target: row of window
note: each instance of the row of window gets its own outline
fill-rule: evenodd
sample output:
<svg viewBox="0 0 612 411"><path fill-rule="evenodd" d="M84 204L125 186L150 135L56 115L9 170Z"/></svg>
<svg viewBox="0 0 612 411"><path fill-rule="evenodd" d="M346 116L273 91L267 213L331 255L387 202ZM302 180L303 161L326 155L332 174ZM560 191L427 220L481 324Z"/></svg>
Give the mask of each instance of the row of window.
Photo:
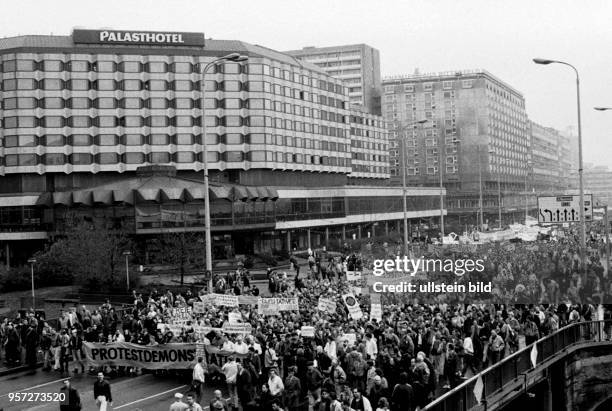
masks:
<svg viewBox="0 0 612 411"><path fill-rule="evenodd" d="M17 60L8 60L0 64L0 71L5 73L42 71L49 72L86 72L109 73L119 72L126 73L180 73L185 74L202 72L203 63L177 62L173 63L157 62L151 62L143 63L135 61L114 62L110 61L99 61L91 62L83 60L74 60L66 62L59 60L46 60L40 61L21 59ZM288 70L261 64L247 64L225 63L212 66L207 73L238 74L257 74L266 75L334 93L343 95L347 92L342 85L333 82L315 78Z"/></svg>
<svg viewBox="0 0 612 411"><path fill-rule="evenodd" d="M74 91L86 91L90 90L103 91L165 91L186 92L199 91L202 83L198 81L180 80L171 81L159 80L142 81L133 79L118 81L111 79L90 80L84 79L74 79L65 81L60 79L48 79L38 80L26 78L2 80L1 91L32 90L37 89L51 91L69 90ZM261 81L250 81L244 82L232 80L226 81L206 81L205 92L264 92L300 100L307 101L341 109L347 108L344 100L302 90Z"/></svg>
<svg viewBox="0 0 612 411"><path fill-rule="evenodd" d="M76 97L65 99L58 97L47 97L39 99L32 97L11 97L0 101L1 107L4 110L44 108L43 109L148 109L201 109L201 99L181 98L168 99L164 98L152 98L144 99L133 97L118 99L111 97L103 97L92 99L85 97ZM224 99L205 99L206 109L238 109L269 110L341 123L345 123L347 117L339 113L325 111L299 105L264 99L247 99L228 98Z"/></svg>
<svg viewBox="0 0 612 411"><path fill-rule="evenodd" d="M357 160L370 161L384 162L388 162L388 156L382 155L365 153L353 152L352 154L352 158Z"/></svg>
<svg viewBox="0 0 612 411"><path fill-rule="evenodd" d="M385 94L395 93L401 90L406 93L415 93L417 84L403 84L403 88L401 88L401 85L389 84L384 86L384 90ZM434 82L424 82L420 83L423 91L434 91ZM454 81L442 81L441 88L443 90L452 90L454 87ZM462 88L473 88L473 79L467 79L460 82Z"/></svg>
<svg viewBox="0 0 612 411"><path fill-rule="evenodd" d="M382 143L378 143L372 142L353 139L351 139L351 147L357 148L370 149L382 151L386 151L387 149L387 145Z"/></svg>
<svg viewBox="0 0 612 411"><path fill-rule="evenodd" d="M353 173L357 172L372 173L379 173L377 174L389 173L389 169L387 168L388 167L357 164L353 164L352 167L352 171Z"/></svg>
<svg viewBox="0 0 612 411"><path fill-rule="evenodd" d="M169 153L165 152L155 152L147 154L135 152L121 154L113 153L101 153L94 155L87 153L74 153L70 155L59 153L48 153L40 156L36 154L8 154L3 157L3 165L7 167L19 166L56 165L88 165L97 164L101 165L120 164L138 164L151 163L155 164L170 163L190 163L202 161L202 153L184 152ZM340 158L333 156L325 156L265 151L251 151L246 153L239 151L227 151L222 153L214 152L208 152L207 159L209 163L224 162L241 162L245 161L256 162L268 161L273 162L307 164L348 167L352 166L349 158Z"/></svg>
<svg viewBox="0 0 612 411"><path fill-rule="evenodd" d="M73 134L68 136L57 134L48 134L43 136L27 135L8 135L4 137L3 144L4 148L45 146L49 147L68 146L115 146L119 145L132 146L138 146L149 145L153 146L170 145L186 145L201 144L201 135L179 133L174 135L160 134L143 135L139 134L126 134L122 135L106 134L93 135L85 134ZM257 133L250 134L229 133L225 134L207 134L207 144L211 145L222 144L228 145L255 144L262 144L339 152L348 152L348 145L341 143L308 139L299 137Z"/></svg>
<svg viewBox="0 0 612 411"><path fill-rule="evenodd" d="M6 129L43 127L48 128L61 128L65 127L76 128L88 128L92 127L105 128L123 127L128 128L153 127L201 127L201 117L183 116L168 117L164 116L151 116L147 117L133 116L116 117L112 116L99 116L95 117L83 116L73 116L69 117L55 116L36 117L32 116L15 116L13 117L5 117L1 123L2 127ZM206 127L267 127L307 133L318 134L327 136L348 138L348 130L341 128L284 119L260 116L226 116L220 117L206 116Z"/></svg>

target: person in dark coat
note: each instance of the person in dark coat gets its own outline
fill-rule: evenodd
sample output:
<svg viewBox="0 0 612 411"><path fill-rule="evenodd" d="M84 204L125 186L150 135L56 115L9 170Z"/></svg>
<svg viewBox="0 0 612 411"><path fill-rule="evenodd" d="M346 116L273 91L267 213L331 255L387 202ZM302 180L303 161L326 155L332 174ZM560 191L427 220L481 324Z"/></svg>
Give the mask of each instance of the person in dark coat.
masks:
<svg viewBox="0 0 612 411"><path fill-rule="evenodd" d="M63 383L63 387L60 389L60 393L64 395L64 399L60 403L60 411L76 411L81 410L82 406L79 393L76 389L71 386L70 380L66 380Z"/></svg>
<svg viewBox="0 0 612 411"><path fill-rule="evenodd" d="M391 398L391 410L394 411L412 410L414 401L414 394L412 386L408 382L408 375L406 372L402 372L399 377L399 383L394 387Z"/></svg>
<svg viewBox="0 0 612 411"><path fill-rule="evenodd" d="M246 369L238 362L238 372L236 380L237 392L238 398L240 403L244 409L248 409L248 404L252 401L253 397L253 385L251 373Z"/></svg>
<svg viewBox="0 0 612 411"><path fill-rule="evenodd" d="M297 370L297 366L292 366L288 368L288 375L284 382L285 390L284 394L285 400L285 405L289 411L297 411L301 409L301 393L302 389L300 380L296 377Z"/></svg>
<svg viewBox="0 0 612 411"><path fill-rule="evenodd" d="M36 370L37 358L37 348L39 340L37 332L31 324L26 331L25 339L24 343L26 352L26 362L30 368Z"/></svg>
<svg viewBox="0 0 612 411"><path fill-rule="evenodd" d="M9 323L7 328L6 335L5 345L6 357L6 362L8 366L12 366L21 362L20 346L21 340L18 332L13 324L14 323Z"/></svg>

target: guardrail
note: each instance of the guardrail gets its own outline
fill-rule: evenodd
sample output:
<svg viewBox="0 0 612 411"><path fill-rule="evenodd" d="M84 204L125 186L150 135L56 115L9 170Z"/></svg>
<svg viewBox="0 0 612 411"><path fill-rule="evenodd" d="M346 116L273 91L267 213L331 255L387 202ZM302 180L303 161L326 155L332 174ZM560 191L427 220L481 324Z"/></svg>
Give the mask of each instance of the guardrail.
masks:
<svg viewBox="0 0 612 411"><path fill-rule="evenodd" d="M561 350L579 343L603 341L605 337L610 338L612 331L612 321L590 321L570 324L524 348L481 372L425 406L424 411L467 411L478 405L474 392L475 386L480 376L484 387L482 397L484 399L501 390L510 383L514 381L527 371L534 369L531 360L531 355L534 343L537 347L537 365L559 354Z"/></svg>

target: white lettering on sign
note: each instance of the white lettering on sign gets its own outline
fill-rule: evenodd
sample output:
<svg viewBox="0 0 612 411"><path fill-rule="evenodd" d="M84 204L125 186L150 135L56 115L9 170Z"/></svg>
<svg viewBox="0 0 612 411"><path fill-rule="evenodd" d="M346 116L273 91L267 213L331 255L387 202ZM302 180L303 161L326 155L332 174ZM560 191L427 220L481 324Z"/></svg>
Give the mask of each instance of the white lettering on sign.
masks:
<svg viewBox="0 0 612 411"><path fill-rule="evenodd" d="M169 43L180 44L184 43L183 35L176 33L157 33L135 32L127 32L101 31L99 34L99 40L102 42L119 42L126 43L124 42L143 43Z"/></svg>

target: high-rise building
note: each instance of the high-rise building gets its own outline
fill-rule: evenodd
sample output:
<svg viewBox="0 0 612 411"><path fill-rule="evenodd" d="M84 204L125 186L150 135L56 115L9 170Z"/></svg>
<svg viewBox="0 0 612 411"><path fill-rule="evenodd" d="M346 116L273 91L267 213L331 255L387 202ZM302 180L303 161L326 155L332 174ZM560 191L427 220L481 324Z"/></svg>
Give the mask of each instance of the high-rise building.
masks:
<svg viewBox="0 0 612 411"><path fill-rule="evenodd" d="M448 189L447 205L450 213L472 212L479 207L479 185L483 191L485 213L498 211L498 188L502 194L503 213L515 213L524 201L517 193L523 191L528 170L529 139L524 99L521 93L483 69L429 74L418 74L384 78L383 83L382 113L389 127L391 139L390 144L391 176L394 185L401 184L403 168L401 150L401 138L406 140L406 162L405 167L408 185L437 186L442 172L443 184ZM428 120L423 124L414 124L421 120Z"/></svg>
<svg viewBox="0 0 612 411"><path fill-rule="evenodd" d="M612 171L605 166L596 166L586 164L584 172L584 178L585 192L592 193L594 202L595 204L612 206Z"/></svg>
<svg viewBox="0 0 612 411"><path fill-rule="evenodd" d="M300 50L293 50L286 53L311 63L321 68L328 74L343 81L347 88L350 103L362 105L369 113L380 114L381 78L379 51L365 44L348 45L327 47L305 47Z"/></svg>
<svg viewBox="0 0 612 411"><path fill-rule="evenodd" d="M531 173L529 177L531 188L535 191L540 193L547 192L552 193L556 191L566 189L561 185L562 169L563 165L561 161L563 150L563 139L559 131L551 127L546 127L534 122L530 120L528 123L528 128L531 141L530 147Z"/></svg>
<svg viewBox="0 0 612 411"><path fill-rule="evenodd" d="M190 231L201 234L204 228L202 172L206 155L209 171L214 255L224 258L234 253L247 254L316 246L371 231L397 230L402 218L401 191L379 186L388 182L387 133L381 117L351 109L346 85L317 67L289 55L240 41L204 40L203 33L177 33L100 30L75 30L72 36L24 36L0 39L0 259L24 262L51 237L79 221L102 222L133 237L145 255L151 255L150 240L161 233ZM411 188L409 218L437 215L437 189ZM245 63L224 62L211 66L203 84L203 66L229 53L238 53L249 57Z"/></svg>

